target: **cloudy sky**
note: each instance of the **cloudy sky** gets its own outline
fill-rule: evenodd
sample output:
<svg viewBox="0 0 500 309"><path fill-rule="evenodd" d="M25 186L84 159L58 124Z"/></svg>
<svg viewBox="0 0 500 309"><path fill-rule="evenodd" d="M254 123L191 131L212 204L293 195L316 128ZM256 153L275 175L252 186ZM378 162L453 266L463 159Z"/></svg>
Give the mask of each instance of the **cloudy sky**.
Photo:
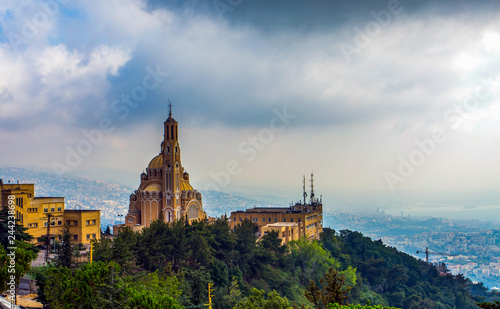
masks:
<svg viewBox="0 0 500 309"><path fill-rule="evenodd" d="M371 1L292 0L284 1L216 0L169 1L165 0L1 0L0 8L0 166L45 166L61 173L100 167L123 169L139 175L159 150L164 120L168 117L167 99L172 100L174 116L179 122L183 162L196 188L229 191L252 190L263 193L300 191L302 175L314 171L317 189L322 192L343 191L401 192L406 190L449 191L500 190L500 3L496 1L450 1L411 0Z"/></svg>

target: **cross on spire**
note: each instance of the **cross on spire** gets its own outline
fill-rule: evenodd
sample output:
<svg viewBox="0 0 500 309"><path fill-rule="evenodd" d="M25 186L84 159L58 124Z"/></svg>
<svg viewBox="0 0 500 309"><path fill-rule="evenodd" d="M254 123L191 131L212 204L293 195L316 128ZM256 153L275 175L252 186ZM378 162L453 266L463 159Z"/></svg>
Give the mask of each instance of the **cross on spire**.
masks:
<svg viewBox="0 0 500 309"><path fill-rule="evenodd" d="M173 116L172 115L172 106L173 106L170 100L168 100L169 104L169 117Z"/></svg>

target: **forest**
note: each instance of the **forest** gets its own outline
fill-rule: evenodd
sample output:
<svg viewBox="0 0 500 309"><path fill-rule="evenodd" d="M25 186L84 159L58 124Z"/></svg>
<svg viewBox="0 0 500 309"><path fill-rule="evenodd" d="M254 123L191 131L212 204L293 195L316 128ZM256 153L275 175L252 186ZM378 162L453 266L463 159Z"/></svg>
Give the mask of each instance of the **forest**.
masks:
<svg viewBox="0 0 500 309"><path fill-rule="evenodd" d="M498 293L490 292L481 284L474 284L464 277L440 273L435 266L419 260L354 231L325 228L319 241L298 240L283 245L277 233L269 233L257 242L256 227L249 221L245 221L232 231L226 218L220 218L211 224L206 221L189 223L182 220L168 224L159 219L138 233L125 228L116 238L104 237L94 243L93 263L76 264L69 233L63 234L63 244L56 258L47 266L33 268L28 272L37 279L39 300L53 308L207 308L210 282L212 308L222 309L238 308L475 308L496 305L492 302L500 299Z"/></svg>

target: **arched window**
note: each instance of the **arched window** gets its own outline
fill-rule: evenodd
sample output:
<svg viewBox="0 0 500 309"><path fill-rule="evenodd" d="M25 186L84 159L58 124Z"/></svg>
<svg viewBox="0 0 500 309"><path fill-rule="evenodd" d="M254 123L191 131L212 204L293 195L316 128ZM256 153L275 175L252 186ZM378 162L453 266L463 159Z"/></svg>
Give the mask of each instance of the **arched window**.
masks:
<svg viewBox="0 0 500 309"><path fill-rule="evenodd" d="M189 207L188 212L188 218L191 219L197 219L198 217L198 208L195 204L191 204Z"/></svg>

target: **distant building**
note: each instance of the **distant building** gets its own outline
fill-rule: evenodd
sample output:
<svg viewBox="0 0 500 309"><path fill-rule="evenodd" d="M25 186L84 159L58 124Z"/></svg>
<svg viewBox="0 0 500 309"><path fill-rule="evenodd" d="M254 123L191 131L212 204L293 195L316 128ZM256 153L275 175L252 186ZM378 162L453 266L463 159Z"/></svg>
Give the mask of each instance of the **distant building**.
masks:
<svg viewBox="0 0 500 309"><path fill-rule="evenodd" d="M100 227L100 210L79 210L74 209L70 210L65 210L64 215L65 223L69 226L73 241L77 242L88 243L93 239L100 239L101 228Z"/></svg>
<svg viewBox="0 0 500 309"><path fill-rule="evenodd" d="M134 193L130 195L130 201L128 213L125 218L125 223L113 226L113 233L117 234L125 225L136 231L148 226L162 215L165 222L172 222L176 220L186 219L190 221L205 219L206 215L202 206L202 195L190 185L189 179L189 175L185 170L181 163L180 149L178 135L178 123L172 116L172 111L170 106L169 118L164 123L164 138L161 144L161 148L160 153L151 160L145 172L140 175L141 182L138 188Z"/></svg>
<svg viewBox="0 0 500 309"><path fill-rule="evenodd" d="M5 184L0 178L0 209L8 208L9 196L13 196L15 203L15 217L24 227L28 228L27 232L34 237L33 244L45 244L45 238L48 236L51 242L55 240L61 240L62 231L65 224L69 225L72 236L72 240L76 243L88 244L93 239L100 239L100 210L65 210L65 197L35 197L34 184Z"/></svg>
<svg viewBox="0 0 500 309"><path fill-rule="evenodd" d="M270 232L277 232L282 241L282 244L286 244L290 241L292 241L300 239L300 229L301 227L299 223L277 222L278 223L273 223L262 226L259 226L259 239Z"/></svg>
<svg viewBox="0 0 500 309"><path fill-rule="evenodd" d="M287 207L256 207L249 209L231 212L230 227L233 229L246 219L250 221L258 227L258 234L260 238L272 230L278 231L283 243L301 238L312 239L318 239L323 230L322 226L323 222L322 199L318 199L314 197L313 182L313 175L311 175L311 187L310 202L306 204L305 179L304 180L304 193L303 191L304 200L296 203L295 205Z"/></svg>

